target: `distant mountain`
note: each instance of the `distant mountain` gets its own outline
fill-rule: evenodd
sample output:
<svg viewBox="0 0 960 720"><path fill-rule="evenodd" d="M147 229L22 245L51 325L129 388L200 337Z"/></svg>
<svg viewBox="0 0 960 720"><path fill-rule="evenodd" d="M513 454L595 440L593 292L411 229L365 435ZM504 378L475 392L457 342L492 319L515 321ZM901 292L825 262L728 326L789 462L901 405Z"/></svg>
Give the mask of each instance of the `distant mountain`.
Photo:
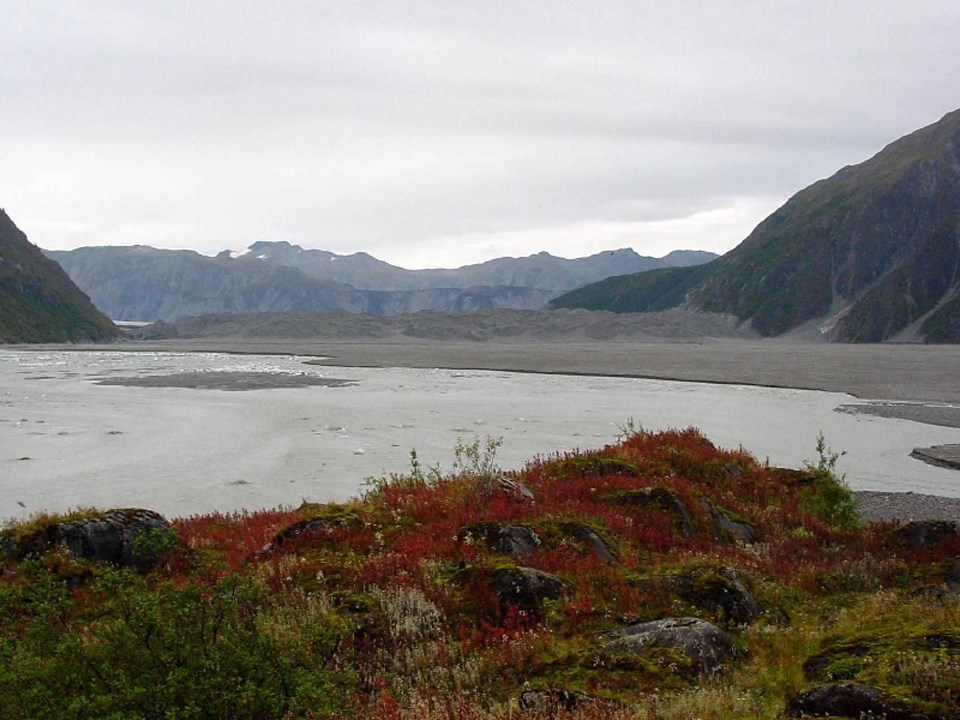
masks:
<svg viewBox="0 0 960 720"><path fill-rule="evenodd" d="M765 220L737 248L709 264L691 268L660 270L610 279L578 289L552 301L551 307L599 309L627 312L653 311L678 306L734 315L766 337L810 328L835 341L873 342L891 339L960 342L960 109L932 125L901 138L864 163L846 168L798 193Z"/></svg>
<svg viewBox="0 0 960 720"><path fill-rule="evenodd" d="M678 250L662 258L641 256L631 249L604 251L591 256L573 259L560 258L544 252L520 258L506 257L453 269L434 269L410 270L388 264L365 253L339 255L323 250L310 250L285 242L261 241L251 246L247 252L236 258L240 261L260 261L268 264L293 268L319 279L345 283L359 289L387 291L444 288L467 288L489 286L525 287L548 291L554 295L612 275L631 273L657 268L700 264L716 258L716 254L703 251Z"/></svg>
<svg viewBox="0 0 960 720"><path fill-rule="evenodd" d="M74 284L57 263L45 257L39 249L31 243L4 211L0 208L0 343L75 342L107 340L117 336L119 331L90 301Z"/></svg>
<svg viewBox="0 0 960 720"><path fill-rule="evenodd" d="M326 312L337 310L392 316L420 311L459 312L492 309L537 309L559 293L612 274L647 268L703 262L717 256L699 251L677 251L661 259L643 257L630 250L617 250L571 261L544 253L522 258L503 258L457 269L410 270L393 266L364 253L340 255L321 250L309 250L284 242L259 242L237 257L226 251L212 258L192 251L160 250L144 246L122 247L91 247L68 251L48 251L103 310L116 319L133 321L174 320L181 317L217 313L294 312Z"/></svg>

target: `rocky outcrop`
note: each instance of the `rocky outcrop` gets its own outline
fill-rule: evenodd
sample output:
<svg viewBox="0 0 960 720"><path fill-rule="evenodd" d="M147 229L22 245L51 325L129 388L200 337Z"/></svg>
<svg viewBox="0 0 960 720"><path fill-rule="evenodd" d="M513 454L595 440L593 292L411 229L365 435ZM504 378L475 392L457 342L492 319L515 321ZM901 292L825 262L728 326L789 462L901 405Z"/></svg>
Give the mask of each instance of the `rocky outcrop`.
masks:
<svg viewBox="0 0 960 720"><path fill-rule="evenodd" d="M617 559L610 549L606 542L592 529L584 525L576 523L563 523L560 529L569 536L582 543L590 549L595 556L602 562L612 564L616 563Z"/></svg>
<svg viewBox="0 0 960 720"><path fill-rule="evenodd" d="M481 522L461 529L458 533L458 541L467 543L480 542L494 552L506 555L516 560L522 560L528 558L536 552L540 544L540 539L530 527L522 526L508 525L490 522Z"/></svg>
<svg viewBox="0 0 960 720"><path fill-rule="evenodd" d="M713 624L697 618L687 617L683 618L669 618L631 625L616 632L617 637L604 645L606 650L636 652L648 647L664 647L679 650L693 662L699 674L708 675L721 671L724 665L736 657L735 647L725 632Z"/></svg>
<svg viewBox="0 0 960 720"><path fill-rule="evenodd" d="M685 538L693 537L696 533L692 515L678 494L668 489L661 487L648 487L639 489L615 493L604 497L603 500L614 504L644 507L656 507L671 513L675 516L680 535Z"/></svg>
<svg viewBox="0 0 960 720"><path fill-rule="evenodd" d="M757 543L758 537L756 529L748 523L733 519L725 512L706 500L701 500L701 505L707 512L711 521L711 534L714 540L737 542L748 544Z"/></svg>
<svg viewBox="0 0 960 720"><path fill-rule="evenodd" d="M861 683L829 683L814 687L792 698L787 706L787 714L794 716L825 716L845 718L887 718L887 720L940 720L937 716L928 715L918 710L901 704L885 696L875 688Z"/></svg>
<svg viewBox="0 0 960 720"><path fill-rule="evenodd" d="M957 524L951 521L935 520L917 520L909 522L897 529L897 535L906 546L911 549L931 547L957 534L958 530Z"/></svg>
<svg viewBox="0 0 960 720"><path fill-rule="evenodd" d="M5 551L17 558L44 554L56 549L65 550L75 557L95 563L134 568L141 571L149 570L165 552L173 549L177 543L175 531L163 517L155 512L143 509L113 509L78 518L44 523L17 538L7 537Z"/></svg>
<svg viewBox="0 0 960 720"><path fill-rule="evenodd" d="M518 566L494 569L489 575L489 587L501 603L515 606L521 610L539 612L545 599L557 599L567 590L567 583L555 576L533 568Z"/></svg>

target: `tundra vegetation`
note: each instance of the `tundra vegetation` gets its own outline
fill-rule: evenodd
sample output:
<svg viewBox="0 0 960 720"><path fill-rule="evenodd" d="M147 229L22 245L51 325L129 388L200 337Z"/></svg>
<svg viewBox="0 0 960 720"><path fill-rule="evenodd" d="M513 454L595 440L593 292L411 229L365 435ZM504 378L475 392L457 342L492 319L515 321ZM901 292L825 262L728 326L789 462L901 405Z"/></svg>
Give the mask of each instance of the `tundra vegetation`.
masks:
<svg viewBox="0 0 960 720"><path fill-rule="evenodd" d="M819 460L798 471L769 467L742 450L720 450L695 429L651 433L630 425L616 443L596 450L535 459L520 471L502 472L495 463L496 440L460 445L452 472L423 468L413 456L411 471L372 482L360 497L345 503L180 518L163 525L147 511L81 511L63 519L48 514L7 528L0 537L0 718L445 718L687 719L772 718L809 713L924 718L960 718L960 535L951 524L858 524L847 488L835 472L837 456L819 440ZM132 556L137 562L105 561L87 552L90 529L123 529L113 557Z"/></svg>

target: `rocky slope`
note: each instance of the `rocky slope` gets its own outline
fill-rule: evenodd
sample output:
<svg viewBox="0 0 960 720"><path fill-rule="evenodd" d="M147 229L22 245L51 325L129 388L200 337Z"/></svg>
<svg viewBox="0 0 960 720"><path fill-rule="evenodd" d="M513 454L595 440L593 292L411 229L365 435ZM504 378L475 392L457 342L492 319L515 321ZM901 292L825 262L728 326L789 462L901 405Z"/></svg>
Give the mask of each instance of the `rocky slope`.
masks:
<svg viewBox="0 0 960 720"><path fill-rule="evenodd" d="M390 265L364 253L342 256L320 250L306 250L290 243L255 243L248 252L235 258L227 251L211 258L192 251L160 250L144 246L124 247L95 247L49 252L106 313L115 319L136 321L173 320L182 317L214 313L296 312L304 313L340 310L390 316L427 310L439 312L466 312L491 309L536 309L560 293L618 272L630 272L651 267L705 262L716 256L698 251L678 251L660 259L642 257L631 250L619 250L567 261L544 253L523 258L505 258L452 270L409 270Z"/></svg>
<svg viewBox="0 0 960 720"><path fill-rule="evenodd" d="M820 334L834 341L873 342L894 339L919 339L936 342L960 342L960 111L955 111L933 124L896 141L868 161L844 169L798 193L762 223L734 250L708 265L689 269L664 270L613 279L580 289L555 300L552 306L642 312L685 304L704 310L733 314L765 336L778 335L802 328L816 327Z"/></svg>
<svg viewBox="0 0 960 720"><path fill-rule="evenodd" d="M4 211L0 209L0 328L0 343L45 342L78 342L110 339L118 334L118 329L92 305L89 299L73 283L57 263L45 257L36 246L32 245Z"/></svg>

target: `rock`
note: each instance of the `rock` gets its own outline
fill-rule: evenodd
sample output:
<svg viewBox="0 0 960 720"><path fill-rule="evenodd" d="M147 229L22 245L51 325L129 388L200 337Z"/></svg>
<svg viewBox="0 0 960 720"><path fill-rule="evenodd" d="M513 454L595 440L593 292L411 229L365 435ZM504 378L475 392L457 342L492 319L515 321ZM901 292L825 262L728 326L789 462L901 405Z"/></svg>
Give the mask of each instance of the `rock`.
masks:
<svg viewBox="0 0 960 720"><path fill-rule="evenodd" d="M953 522L940 520L917 520L909 522L901 527L896 532L900 539L911 549L927 548L938 544L958 531L957 524Z"/></svg>
<svg viewBox="0 0 960 720"><path fill-rule="evenodd" d="M711 531L712 537L716 540L730 540L750 544L757 542L758 536L756 529L749 524L733 520L724 512L708 501L701 499L701 504L708 513L712 524Z"/></svg>
<svg viewBox="0 0 960 720"><path fill-rule="evenodd" d="M458 539L462 542L469 542L479 538L490 550L507 555L514 559L521 560L533 555L537 550L541 541L531 528L524 526L505 525L491 522L481 522L461 529L458 534Z"/></svg>
<svg viewBox="0 0 960 720"><path fill-rule="evenodd" d="M282 546L290 542L308 538L312 539L327 538L339 531L354 527L359 527L364 523L353 514L339 514L319 516L298 521L280 531L264 546L250 555L248 560L261 558L271 554Z"/></svg>
<svg viewBox="0 0 960 720"><path fill-rule="evenodd" d="M518 502L532 503L535 502L535 495L523 483L518 480L509 478L505 476L500 476L499 481L499 489L512 499Z"/></svg>
<svg viewBox="0 0 960 720"><path fill-rule="evenodd" d="M870 646L860 641L852 641L837 647L829 648L808 658L803 664L804 677L809 681L840 680L852 678L857 673L856 666L850 662L849 658L862 658L870 652Z"/></svg>
<svg viewBox="0 0 960 720"><path fill-rule="evenodd" d="M589 544L597 558L606 563L615 564L617 560L603 539L587 526L575 523L566 523L560 527L563 531L579 541Z"/></svg>
<svg viewBox="0 0 960 720"><path fill-rule="evenodd" d="M604 498L609 502L622 505L655 506L672 513L676 516L681 536L687 538L693 537L696 533L692 517L690 513L678 495L673 491L660 487L649 487L615 494Z"/></svg>
<svg viewBox="0 0 960 720"><path fill-rule="evenodd" d="M706 568L685 577L680 577L688 582L679 582L678 592L684 599L701 608L720 615L728 622L738 625L748 624L759 617L762 611L760 604L740 580L735 571L729 568Z"/></svg>
<svg viewBox="0 0 960 720"><path fill-rule="evenodd" d="M47 524L17 543L11 554L21 558L33 554L39 555L59 547L68 550L73 556L93 562L135 568L140 571L146 571L155 565L165 550L171 550L176 543L175 531L163 517L155 512L143 509L114 509L92 514L88 517ZM154 540L149 537L149 533L157 533Z"/></svg>
<svg viewBox="0 0 960 720"><path fill-rule="evenodd" d="M945 580L947 586L951 591L960 592L960 558L956 558L948 563Z"/></svg>
<svg viewBox="0 0 960 720"><path fill-rule="evenodd" d="M521 710L525 712L544 712L549 713L561 710L569 712L589 699L586 695L572 691L557 689L545 689L541 690L524 690L520 695L518 701Z"/></svg>
<svg viewBox="0 0 960 720"><path fill-rule="evenodd" d="M489 583L491 590L502 603L514 605L523 610L538 612L544 599L558 599L566 589L567 583L555 576L536 569L518 566L519 567L498 568L491 573Z"/></svg>
<svg viewBox="0 0 960 720"><path fill-rule="evenodd" d="M701 675L713 674L721 671L725 663L735 657L735 649L729 637L719 627L698 618L687 617L685 618L669 618L632 625L622 629L616 633L619 637L606 643L604 647L609 650L635 652L647 647L664 647L677 649L693 661Z"/></svg>
<svg viewBox="0 0 960 720"><path fill-rule="evenodd" d="M795 716L828 716L850 718L885 718L889 720L939 720L934 717L904 706L896 704L873 687L858 683L829 683L814 687L794 697L787 705L786 713Z"/></svg>

